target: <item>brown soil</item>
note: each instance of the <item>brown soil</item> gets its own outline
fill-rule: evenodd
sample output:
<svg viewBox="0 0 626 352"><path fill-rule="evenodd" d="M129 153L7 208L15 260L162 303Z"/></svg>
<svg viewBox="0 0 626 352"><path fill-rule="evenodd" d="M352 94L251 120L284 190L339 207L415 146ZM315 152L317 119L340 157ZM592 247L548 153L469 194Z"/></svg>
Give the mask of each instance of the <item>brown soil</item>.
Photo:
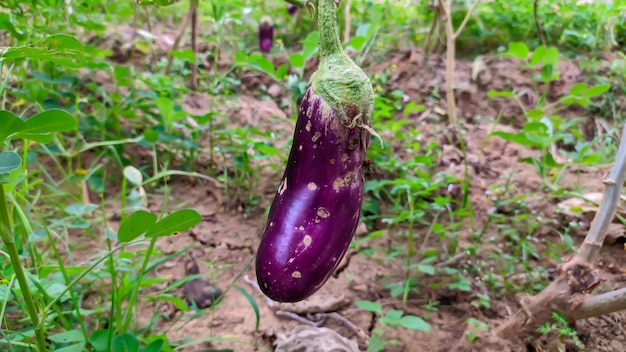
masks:
<svg viewBox="0 0 626 352"><path fill-rule="evenodd" d="M485 192L492 186L506 184L502 176L512 174L510 197L519 194L532 194L525 201L531 212L546 219L544 225L530 234L544 242L561 242L557 233L565 223L574 220L555 213L555 204L561 200L548 197L541 190L541 181L534 167L518 161L521 156L531 153L499 138L487 138L491 130L512 131L522 125L521 109L508 99L487 99L488 90L529 89L522 101L529 105L536 101L526 72L522 72L513 60L486 56L479 63L459 61L455 74L458 111L462 119L460 133L466 148L466 159L452 133L441 121L445 119L445 71L443 60L436 58L422 62L422 56L417 50L390 54L384 64L375 65L368 70L371 75L384 72L390 76L386 89L402 89L410 99L427 106L427 113L418 112L409 117L412 127L423 132L423 144L435 140L442 150L438 169L463 178L465 161L469 164L470 197L477 229L485 223L492 204ZM208 349L231 349L235 351L271 350L275 344L289 345L289 336L296 336L293 329L302 324L292 319L276 315L262 296L243 280L246 275L254 281L253 258L265 219L262 211L270 204L282 170L264 168L256 189L260 198L259 211L247 212L232 206L231 200L212 184L175 179L170 204L182 202L198 211L205 220L190 232L159 240L157 247L165 255L196 244L191 251L201 264L201 273L207 273L214 285L224 290L232 283L251 293L260 309L260 326L255 330L255 311L244 295L231 287L219 305L198 316L177 311L167 304L157 307L149 300L143 300L138 313L138 325L147 326L155 309L163 313L156 327L173 341L213 338L211 342L183 348L182 352ZM357 254L342 263L343 271L324 285L299 312L319 313L319 302L339 302L331 309L369 335L375 327L386 330L387 351L527 351L529 347L518 342L500 340L471 326L466 320L471 317L487 323L492 330L519 308L518 299L512 296L493 295L490 310L472 306L476 293L490 293L477 277L469 294L420 284L420 293L403 303L401 298L392 298L383 285L383 279L402 280L403 266L392 261L373 260ZM272 99L260 99L254 95L239 95L236 101L213 103L208 96L196 93L185 96L185 108L192 114L203 114L218 106L233 126L253 125L262 130L270 129L277 133L277 146L285 149L294 124L279 107L288 92L260 75L250 73L243 82L251 93L263 84L271 88ZM626 351L626 313L616 313L576 323L578 335L589 351ZM355 300L379 301L386 309L395 308L427 319L434 331L425 333L398 328L386 329L372 314L355 307ZM626 253L622 239L604 247L598 267L606 280L602 290L626 286ZM571 167L563 179L570 189L583 189L587 192L602 191L601 177L609 168L587 169ZM549 99L554 100L566 93L573 84L584 80L576 62L562 62L558 69L562 76L550 89ZM329 317L322 326L356 342L361 350L366 350L366 343L354 330ZM183 277L185 257L181 257L158 267L158 275L174 281ZM536 350L558 350L558 340L552 339L529 344ZM336 351L352 350L339 337L323 332L326 339L337 339ZM507 239L490 227L485 237L502 238L494 243L503 246ZM300 349L282 349L292 351L318 351L311 341L319 341L308 335L310 342ZM574 108L563 113L564 117L584 116L584 109ZM469 229L461 234L461 247L471 244ZM430 301L440 301L435 313L423 308ZM161 201L154 197L148 208L160 212ZM590 132L589 138L596 132L594 124L580 128ZM543 260L530 264L547 266L558 264ZM372 246L386 246L387 240L373 241ZM472 343L467 340L472 333L482 336ZM458 185L452 189L452 196L458 198L460 194ZM393 139L387 131L379 130L385 140ZM448 265L460 268L464 258ZM584 234L584 227L575 239L578 244ZM425 282L433 282L431 278L417 277ZM577 350L568 342L568 352ZM361 227L358 237L368 232ZM549 225L556 219L557 226Z"/></svg>

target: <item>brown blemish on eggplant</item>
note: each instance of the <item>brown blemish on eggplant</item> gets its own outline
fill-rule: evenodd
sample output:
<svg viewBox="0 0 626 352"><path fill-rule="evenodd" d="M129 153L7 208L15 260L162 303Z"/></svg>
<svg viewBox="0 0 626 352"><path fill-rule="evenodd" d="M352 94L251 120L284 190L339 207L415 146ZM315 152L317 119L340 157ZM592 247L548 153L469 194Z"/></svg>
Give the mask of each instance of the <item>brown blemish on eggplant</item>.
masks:
<svg viewBox="0 0 626 352"><path fill-rule="evenodd" d="M304 245L308 247L312 242L312 237L309 235L305 235L303 239L303 241Z"/></svg>
<svg viewBox="0 0 626 352"><path fill-rule="evenodd" d="M300 279L298 278L301 278L301 273L299 271L295 271L292 273L292 277Z"/></svg>
<svg viewBox="0 0 626 352"><path fill-rule="evenodd" d="M330 162L330 164L335 164L335 159L331 159Z"/></svg>
<svg viewBox="0 0 626 352"><path fill-rule="evenodd" d="M278 192L281 196L286 191L287 187L287 178L284 178L280 185L279 184Z"/></svg>
<svg viewBox="0 0 626 352"><path fill-rule="evenodd" d="M330 213L327 209L323 207L319 207L317 211L317 215L321 218L326 218L330 216Z"/></svg>
<svg viewBox="0 0 626 352"><path fill-rule="evenodd" d="M297 228L297 229L301 231L304 231L304 227L302 225Z"/></svg>
<svg viewBox="0 0 626 352"><path fill-rule="evenodd" d="M317 132L315 132L312 138L313 143L314 142L317 142L321 136L321 134L318 130Z"/></svg>
<svg viewBox="0 0 626 352"><path fill-rule="evenodd" d="M306 131L309 132L310 132L312 125L310 121L307 121L307 123L305 127Z"/></svg>
<svg viewBox="0 0 626 352"><path fill-rule="evenodd" d="M349 157L348 154L343 154L341 157L341 161L345 163L348 159L349 161Z"/></svg>
<svg viewBox="0 0 626 352"><path fill-rule="evenodd" d="M313 149L316 149L317 148L317 144L314 144L313 147Z"/></svg>
<svg viewBox="0 0 626 352"><path fill-rule="evenodd" d="M348 142L348 150L353 150L357 149L360 145L360 142L358 138L352 137L354 138L350 138Z"/></svg>
<svg viewBox="0 0 626 352"><path fill-rule="evenodd" d="M316 217L314 221L315 223L319 223L321 221L319 217Z"/></svg>
<svg viewBox="0 0 626 352"><path fill-rule="evenodd" d="M333 189L338 192L341 189L352 185L352 181L356 179L356 173L353 171L347 173L343 176L338 177L333 183Z"/></svg>
<svg viewBox="0 0 626 352"><path fill-rule="evenodd" d="M319 187L313 182L309 182L307 186L309 190L313 191L317 189Z"/></svg>

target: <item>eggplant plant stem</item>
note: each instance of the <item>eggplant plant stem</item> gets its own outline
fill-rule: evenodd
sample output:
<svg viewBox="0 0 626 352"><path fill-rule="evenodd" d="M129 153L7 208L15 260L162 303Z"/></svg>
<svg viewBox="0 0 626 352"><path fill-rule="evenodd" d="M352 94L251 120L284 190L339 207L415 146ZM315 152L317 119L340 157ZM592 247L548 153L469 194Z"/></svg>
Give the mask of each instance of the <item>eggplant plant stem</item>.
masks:
<svg viewBox="0 0 626 352"><path fill-rule="evenodd" d="M577 320L595 317L623 310L626 310L626 287L618 290L612 291L587 298L578 309L574 312L573 317Z"/></svg>
<svg viewBox="0 0 626 352"><path fill-rule="evenodd" d="M452 0L438 0L439 2L441 15L444 16L446 37L446 94L448 113L448 121L451 126L456 126L457 122L456 106L454 90L455 55L455 46L456 40L463 30L472 14L477 7L481 0L475 0L473 4L468 10L460 26L455 31L452 21L452 15L451 11L452 5Z"/></svg>
<svg viewBox="0 0 626 352"><path fill-rule="evenodd" d="M319 0L318 5L318 16L319 21L318 25L319 37L320 55L324 57L333 54L342 53L343 51L339 34L336 11L337 11L337 6L335 0Z"/></svg>
<svg viewBox="0 0 626 352"><path fill-rule="evenodd" d="M608 177L602 181L605 185L605 188L601 203L598 210L595 215L584 241L579 250L577 256L581 259L589 263L593 263L597 257L599 253L605 238L607 230L615 214L626 175L626 127L622 132L622 136L613 167Z"/></svg>
<svg viewBox="0 0 626 352"><path fill-rule="evenodd" d="M15 241L12 232L9 218L8 205L4 190L4 185L0 184L0 236L5 245L15 272L15 275L19 283L25 305L32 322L36 337L37 351L46 352L46 345L44 331L41 325L36 306L32 295L21 263L19 259L19 255Z"/></svg>

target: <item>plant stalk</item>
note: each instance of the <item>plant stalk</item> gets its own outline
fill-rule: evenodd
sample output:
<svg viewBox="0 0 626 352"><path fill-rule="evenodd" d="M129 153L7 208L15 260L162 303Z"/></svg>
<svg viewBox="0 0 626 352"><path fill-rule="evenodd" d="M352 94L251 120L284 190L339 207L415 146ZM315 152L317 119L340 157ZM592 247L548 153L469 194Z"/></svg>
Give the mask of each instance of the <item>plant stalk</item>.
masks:
<svg viewBox="0 0 626 352"><path fill-rule="evenodd" d="M616 211L620 198L621 191L626 177L626 127L622 132L622 136L614 164L609 176L603 181L605 188L601 203L595 215L585 239L578 252L577 257L589 263L593 263L598 256L606 235L606 231L611 223Z"/></svg>
<svg viewBox="0 0 626 352"><path fill-rule="evenodd" d="M322 57L331 55L332 54L343 53L343 50L339 34L337 19L337 5L336 0L318 0L318 22L319 40L320 54Z"/></svg>
<svg viewBox="0 0 626 352"><path fill-rule="evenodd" d="M24 301L32 322L36 337L37 349L42 352L46 351L46 345L45 336L43 328L40 324L38 313L33 297L30 291L22 265L19 259L19 254L12 234L8 209L8 205L4 190L4 185L0 184L0 236L5 244L13 266L17 280L18 280Z"/></svg>

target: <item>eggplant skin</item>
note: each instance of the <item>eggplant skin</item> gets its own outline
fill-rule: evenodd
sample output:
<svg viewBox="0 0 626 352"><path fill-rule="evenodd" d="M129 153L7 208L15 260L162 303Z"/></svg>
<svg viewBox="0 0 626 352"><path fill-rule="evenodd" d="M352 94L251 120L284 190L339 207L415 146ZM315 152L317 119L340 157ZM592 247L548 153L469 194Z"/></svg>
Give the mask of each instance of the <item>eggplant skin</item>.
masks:
<svg viewBox="0 0 626 352"><path fill-rule="evenodd" d="M256 257L256 276L261 289L270 299L281 302L296 302L305 299L317 291L328 279L345 255L357 227L362 206L364 181L363 168L369 137L367 132L358 127L350 128L343 125L335 111L309 85L299 111L292 145L285 171L270 209ZM351 118L356 116L359 107L349 107L347 111Z"/></svg>
<svg viewBox="0 0 626 352"><path fill-rule="evenodd" d="M274 28L273 23L266 15L261 20L259 27L258 38L259 36L259 44L260 48L263 53L269 53L273 44L273 32Z"/></svg>

